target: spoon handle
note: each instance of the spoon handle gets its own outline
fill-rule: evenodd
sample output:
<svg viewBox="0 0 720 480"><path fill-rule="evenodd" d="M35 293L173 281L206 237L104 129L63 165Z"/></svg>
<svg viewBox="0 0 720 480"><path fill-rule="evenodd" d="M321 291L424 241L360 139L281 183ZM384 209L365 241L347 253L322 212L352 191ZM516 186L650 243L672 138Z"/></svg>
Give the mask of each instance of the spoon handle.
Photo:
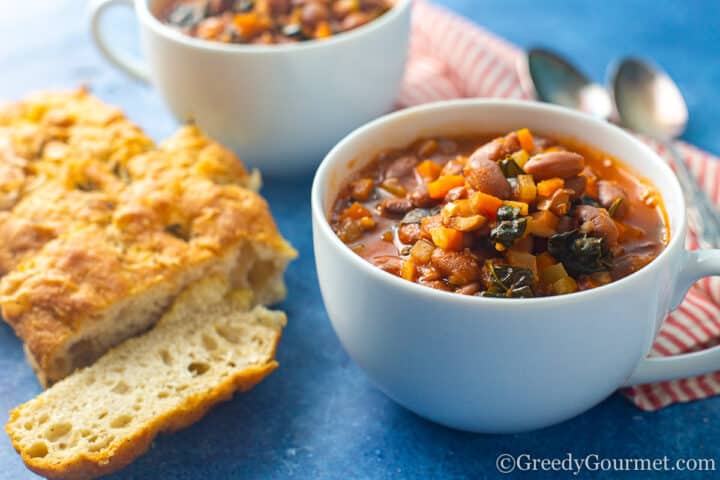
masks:
<svg viewBox="0 0 720 480"><path fill-rule="evenodd" d="M676 166L676 173L683 191L687 205L688 219L691 227L695 231L698 241L703 248L720 248L720 218L711 200L694 179L683 159L672 142L666 141L664 145L671 156Z"/></svg>

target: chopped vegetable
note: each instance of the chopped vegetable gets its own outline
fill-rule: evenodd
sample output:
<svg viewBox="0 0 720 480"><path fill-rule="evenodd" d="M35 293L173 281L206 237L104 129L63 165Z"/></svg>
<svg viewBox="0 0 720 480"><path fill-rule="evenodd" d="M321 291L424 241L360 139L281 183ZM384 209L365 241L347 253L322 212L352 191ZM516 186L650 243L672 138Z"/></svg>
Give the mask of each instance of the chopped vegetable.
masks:
<svg viewBox="0 0 720 480"><path fill-rule="evenodd" d="M484 216L480 215L470 215L472 216L464 217L458 216L450 218L447 225L452 228L458 230L462 232L466 232L478 230L485 225L487 220Z"/></svg>
<svg viewBox="0 0 720 480"><path fill-rule="evenodd" d="M541 269L539 274L541 282L546 285L551 285L560 280L568 277L568 274L562 263L557 263Z"/></svg>
<svg viewBox="0 0 720 480"><path fill-rule="evenodd" d="M440 165L436 163L431 160L425 160L416 167L416 169L419 175L425 179L430 181L435 180L439 176L442 169Z"/></svg>
<svg viewBox="0 0 720 480"><path fill-rule="evenodd" d="M363 201L367 200L371 195L374 188L374 183L372 179L368 178L362 178L350 183L351 190L351 194L352 198L356 200Z"/></svg>
<svg viewBox="0 0 720 480"><path fill-rule="evenodd" d="M332 31L328 22L323 21L318 24L315 30L314 35L315 39L323 39L332 36Z"/></svg>
<svg viewBox="0 0 720 480"><path fill-rule="evenodd" d="M527 217L520 217L520 209L512 207L504 204L497 212L497 218L499 222L497 226L491 230L490 237L493 241L507 248L513 245L516 239L522 237L525 232L527 225Z"/></svg>
<svg viewBox="0 0 720 480"><path fill-rule="evenodd" d="M434 248L433 244L429 241L424 239L420 239L410 248L410 254L417 263L422 264L427 264L430 260Z"/></svg>
<svg viewBox="0 0 720 480"><path fill-rule="evenodd" d="M558 295L572 293L578 291L578 286L576 281L572 277L568 276L553 283L551 289L553 293Z"/></svg>
<svg viewBox="0 0 720 480"><path fill-rule="evenodd" d="M537 193L544 197L550 197L559 189L563 187L565 182L562 178L556 177L541 181L537 184Z"/></svg>
<svg viewBox="0 0 720 480"><path fill-rule="evenodd" d="M415 262L412 258L408 258L403 261L401 269L401 277L406 280L413 281L415 280L416 272L417 271Z"/></svg>
<svg viewBox="0 0 720 480"><path fill-rule="evenodd" d="M358 202L354 202L342 212L342 216L353 219L359 219L365 217L372 217L372 213Z"/></svg>
<svg viewBox="0 0 720 480"><path fill-rule="evenodd" d="M396 196L400 197L404 197L407 193L404 187L397 178L391 177L384 180L380 185L382 189Z"/></svg>
<svg viewBox="0 0 720 480"><path fill-rule="evenodd" d="M430 198L437 199L443 199L450 189L465 185L465 177L461 175L445 175L440 177L436 180L429 183L427 187Z"/></svg>
<svg viewBox="0 0 720 480"><path fill-rule="evenodd" d="M613 218L620 207L624 199L620 198L616 198L611 205L608 210L609 215Z"/></svg>
<svg viewBox="0 0 720 480"><path fill-rule="evenodd" d="M530 156L528 152L524 150L520 150L518 151L513 153L510 157L520 168L523 168L526 162L529 160Z"/></svg>
<svg viewBox="0 0 720 480"><path fill-rule="evenodd" d="M476 192L469 198L474 211L492 219L495 219L499 208L503 205L503 201L499 198L482 192Z"/></svg>
<svg viewBox="0 0 720 480"><path fill-rule="evenodd" d="M592 197L588 195L584 195L579 199L579 204L592 206L597 208L601 208L602 207L599 202Z"/></svg>
<svg viewBox="0 0 720 480"><path fill-rule="evenodd" d="M503 202L504 206L508 206L519 210L520 215L527 216L529 211L529 206L526 202L510 201L509 200Z"/></svg>
<svg viewBox="0 0 720 480"><path fill-rule="evenodd" d="M507 157L499 162L500 166L503 173L505 177L516 177L525 173L522 168L518 165L512 157Z"/></svg>
<svg viewBox="0 0 720 480"><path fill-rule="evenodd" d="M559 218L551 212L547 210L535 212L530 216L528 227L528 233L535 236L543 238L548 238L557 233L556 229L559 222Z"/></svg>
<svg viewBox="0 0 720 480"><path fill-rule="evenodd" d="M463 245L463 233L455 229L443 227L430 228L430 232L433 242L436 246L444 250L451 251L458 251L462 249Z"/></svg>
<svg viewBox="0 0 720 480"><path fill-rule="evenodd" d="M517 131L518 139L523 150L527 152L533 152L535 148L534 144L534 140L531 133L528 128L524 128Z"/></svg>
<svg viewBox="0 0 720 480"><path fill-rule="evenodd" d="M400 222L400 224L420 223L423 218L436 215L440 212L439 208L416 208L409 211L403 218Z"/></svg>
<svg viewBox="0 0 720 480"><path fill-rule="evenodd" d="M487 290L481 294L482 296L497 297L520 298L524 297L526 298L535 296L533 288L534 284L533 279L534 276L532 271L523 268L519 268L503 265L496 265L491 261L487 261L486 266L490 274L489 284Z"/></svg>
<svg viewBox="0 0 720 480"><path fill-rule="evenodd" d="M536 257L530 253L516 250L515 248L506 250L505 258L510 266L514 267L523 268L529 270L533 273L534 278L538 279L538 269Z"/></svg>
<svg viewBox="0 0 720 480"><path fill-rule="evenodd" d="M602 238L589 236L576 229L554 235L548 240L548 251L556 258L561 261L571 274L576 275L607 270L612 267L612 255Z"/></svg>
<svg viewBox="0 0 720 480"><path fill-rule="evenodd" d="M557 261L546 251L536 256L536 262L538 271L541 271L548 267L557 263Z"/></svg>
<svg viewBox="0 0 720 480"><path fill-rule="evenodd" d="M537 190L536 185L531 175L517 175L517 184L518 200L529 204L534 202L536 198L537 194Z"/></svg>

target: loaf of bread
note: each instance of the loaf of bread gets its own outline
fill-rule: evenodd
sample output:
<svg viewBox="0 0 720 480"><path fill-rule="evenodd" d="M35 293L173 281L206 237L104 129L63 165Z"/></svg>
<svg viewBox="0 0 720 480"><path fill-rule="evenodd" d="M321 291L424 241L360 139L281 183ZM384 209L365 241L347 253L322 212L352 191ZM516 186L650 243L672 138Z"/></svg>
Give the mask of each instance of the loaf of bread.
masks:
<svg viewBox="0 0 720 480"><path fill-rule="evenodd" d="M185 127L159 147L117 109L104 104L81 89L77 92L42 94L0 110L0 302L3 317L25 343L26 353L43 386L53 384L81 366L89 365L111 347L150 328L185 287L206 276L220 274L235 288L251 288L258 303L267 304L280 300L285 292L282 276L288 261L297 254L278 232L266 202L256 192L260 184L258 174L249 174L232 152L209 140L195 127Z"/></svg>
<svg viewBox="0 0 720 480"><path fill-rule="evenodd" d="M229 291L226 279L221 275L198 281L179 295L171 308L150 332L127 341L111 350L91 366L76 372L12 411L6 430L14 446L30 469L49 478L86 479L116 471L146 451L157 433L183 428L202 417L212 405L230 398L235 390L248 390L278 366L273 357L285 320L284 314L259 307L249 310L252 294L249 290Z"/></svg>

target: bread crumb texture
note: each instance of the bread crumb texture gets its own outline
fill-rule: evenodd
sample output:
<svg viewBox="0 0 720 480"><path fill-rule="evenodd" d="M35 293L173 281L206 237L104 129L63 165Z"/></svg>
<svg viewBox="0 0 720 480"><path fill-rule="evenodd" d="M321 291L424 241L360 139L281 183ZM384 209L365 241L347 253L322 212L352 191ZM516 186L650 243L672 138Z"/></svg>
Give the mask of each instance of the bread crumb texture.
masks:
<svg viewBox="0 0 720 480"><path fill-rule="evenodd" d="M3 316L25 343L28 356L42 384L49 384L90 363L117 344L150 328L184 287L208 275L221 274L236 288L253 289L257 303L270 303L281 299L285 293L282 275L287 262L297 254L279 234L266 202L256 192L260 185L259 174L249 174L235 155L189 125L158 146L116 108L105 104L82 90L71 92L43 93L0 109L0 301ZM66 423L55 424L49 437L81 439L81 432L65 433ZM46 439L34 446L37 454L55 444ZM71 449L66 439L60 443Z"/></svg>
<svg viewBox="0 0 720 480"><path fill-rule="evenodd" d="M213 404L230 398L235 390L248 390L277 367L273 354L285 323L285 314L258 306L250 310L253 294L250 290L231 291L227 279L221 276L211 276L195 283L178 296L170 309L149 333L128 340L107 353L91 366L78 371L12 411L6 430L14 446L30 469L49 478L84 479L106 474L118 470L146 451L157 433L182 428L201 418Z"/></svg>

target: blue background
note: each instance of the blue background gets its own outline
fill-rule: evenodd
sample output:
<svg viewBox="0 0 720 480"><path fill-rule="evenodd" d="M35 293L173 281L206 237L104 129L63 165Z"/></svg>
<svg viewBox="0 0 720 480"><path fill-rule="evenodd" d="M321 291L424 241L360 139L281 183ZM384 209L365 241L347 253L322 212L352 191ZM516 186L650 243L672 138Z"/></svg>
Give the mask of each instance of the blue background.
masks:
<svg viewBox="0 0 720 480"><path fill-rule="evenodd" d="M670 407L654 413L641 412L617 394L576 419L541 431L507 436L472 435L436 426L395 405L372 386L342 350L328 322L320 298L314 270L308 201L310 177L271 181L263 189L283 232L302 254L286 274L290 295L283 305L291 319L278 352L281 368L254 390L214 409L203 421L172 436L160 436L147 454L114 477L123 479L328 478L496 478L495 458L502 453L563 457L571 451L576 457L594 453L607 457L713 457L720 464L720 398ZM655 1L598 1L445 0L440 2L520 46L545 45L566 53L598 81L603 81L605 65L626 53L645 56L661 63L678 82L688 101L691 120L684 139L720 155L720 89L720 1L659 2ZM150 88L125 78L103 61L89 40L85 1L61 0L51 2L0 0L0 98L14 99L35 90L88 84L104 100L119 105L157 140L167 136L176 126L158 97ZM2 324L0 334L0 415L41 391L11 330ZM0 435L0 479L32 478L13 451L5 435ZM118 42L137 48L132 14L118 10L107 21ZM650 474L585 473L578 478L644 478ZM570 473L536 475L543 478L573 478ZM685 478L711 478L709 473L687 474ZM531 473L518 473L508 478L534 477Z"/></svg>

